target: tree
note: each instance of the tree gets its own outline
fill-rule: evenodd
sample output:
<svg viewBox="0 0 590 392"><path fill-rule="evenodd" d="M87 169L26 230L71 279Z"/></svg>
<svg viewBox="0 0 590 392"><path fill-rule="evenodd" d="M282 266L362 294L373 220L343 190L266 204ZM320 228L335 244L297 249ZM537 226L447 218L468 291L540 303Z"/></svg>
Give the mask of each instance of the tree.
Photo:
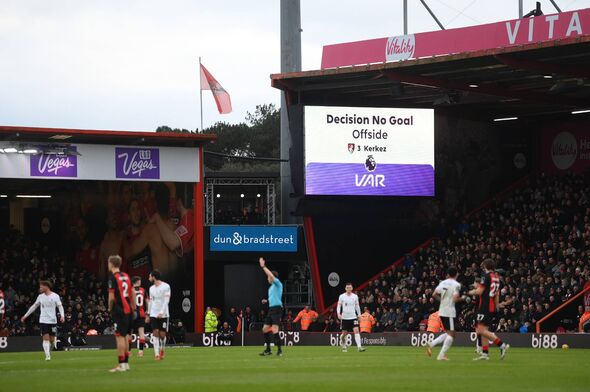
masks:
<svg viewBox="0 0 590 392"><path fill-rule="evenodd" d="M235 169L236 167L243 168L243 171L260 171L261 166L273 171L278 170L278 163L265 161L250 161L234 159L230 157L247 157L280 158L280 111L272 104L257 105L253 113L248 112L245 121L237 124L231 124L224 122L217 122L202 133L217 134L217 141L206 146L205 150L231 156L227 158L205 154L205 166L214 170ZM168 126L159 126L155 132L169 132L186 133L191 131L184 129L172 128Z"/></svg>

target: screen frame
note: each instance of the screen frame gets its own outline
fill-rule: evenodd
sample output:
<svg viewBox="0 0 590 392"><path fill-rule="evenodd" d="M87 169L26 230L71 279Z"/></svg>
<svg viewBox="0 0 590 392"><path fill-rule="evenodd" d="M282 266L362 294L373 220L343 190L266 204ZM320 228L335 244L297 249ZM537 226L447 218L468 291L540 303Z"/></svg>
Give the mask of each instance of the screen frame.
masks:
<svg viewBox="0 0 590 392"><path fill-rule="evenodd" d="M302 137L302 150L303 154L302 158L303 182L303 198L310 200L328 200L332 199L353 200L358 199L381 200L394 198L401 200L426 199L437 199L437 194L436 189L437 185L436 176L436 152L437 148L436 137L437 115L438 113L436 109L431 107L402 107L380 106L358 106L336 105L322 104L324 105L311 104L309 105L303 104L301 112L302 122L301 121ZM307 194L307 142L306 109L307 107L344 108L379 109L425 109L432 110L433 116L433 144L434 194L425 196L423 195L410 196L404 195L356 195L344 194L340 195L322 194Z"/></svg>

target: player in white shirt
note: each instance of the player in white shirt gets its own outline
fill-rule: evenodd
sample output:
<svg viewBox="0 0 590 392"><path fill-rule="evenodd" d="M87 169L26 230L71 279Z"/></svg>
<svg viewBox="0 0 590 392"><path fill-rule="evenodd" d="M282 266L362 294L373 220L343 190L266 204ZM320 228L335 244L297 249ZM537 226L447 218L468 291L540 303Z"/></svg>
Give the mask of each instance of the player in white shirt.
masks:
<svg viewBox="0 0 590 392"><path fill-rule="evenodd" d="M41 307L39 321L43 342L42 344L46 361L50 361L51 357L50 351L52 345L54 345L57 328L57 318L56 309L58 309L60 314L59 322L64 323L64 309L60 299L59 295L51 291L51 283L48 281L40 281L39 286L39 293L40 293L35 302L21 319L22 323L39 307Z"/></svg>
<svg viewBox="0 0 590 392"><path fill-rule="evenodd" d="M171 289L168 283L161 280L161 274L159 270L154 270L149 274L149 279L152 285L149 290L148 315L146 317L146 324L151 322L155 360L161 360L164 358L164 352L169 322L169 303L171 295Z"/></svg>
<svg viewBox="0 0 590 392"><path fill-rule="evenodd" d="M456 267L449 267L447 271L447 279L441 282L434 290L433 297L440 301L439 311L439 315L444 328L445 332L428 344L427 351L428 356L432 356L432 348L443 342L443 346L436 360L448 360L446 354L452 345L456 334L455 330L456 318L456 311L455 304L463 299L460 294L461 284L456 281L458 273Z"/></svg>
<svg viewBox="0 0 590 392"><path fill-rule="evenodd" d="M339 297L337 308L337 314L340 321L341 319L341 325L342 333L340 339L341 346L343 352L347 352L346 336L351 332L353 332L355 341L359 352L365 351L361 343L361 338L359 330L359 319L361 312L358 296L352 292L353 288L352 282L345 285L345 293L341 294Z"/></svg>

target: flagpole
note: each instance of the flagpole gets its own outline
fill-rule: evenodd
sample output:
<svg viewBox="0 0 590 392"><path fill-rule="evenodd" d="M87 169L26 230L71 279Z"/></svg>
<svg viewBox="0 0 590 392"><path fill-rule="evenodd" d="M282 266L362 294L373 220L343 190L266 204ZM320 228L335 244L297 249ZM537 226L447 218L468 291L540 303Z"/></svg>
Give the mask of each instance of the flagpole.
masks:
<svg viewBox="0 0 590 392"><path fill-rule="evenodd" d="M200 98L200 133L203 133L203 113L202 94L202 90L201 63L201 58L199 55L199 70Z"/></svg>

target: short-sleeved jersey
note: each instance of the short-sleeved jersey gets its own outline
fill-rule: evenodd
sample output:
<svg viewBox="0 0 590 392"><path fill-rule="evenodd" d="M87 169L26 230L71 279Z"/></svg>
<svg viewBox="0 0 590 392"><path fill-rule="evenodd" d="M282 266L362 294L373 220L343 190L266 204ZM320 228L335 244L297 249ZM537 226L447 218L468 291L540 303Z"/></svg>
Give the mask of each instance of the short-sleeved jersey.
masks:
<svg viewBox="0 0 590 392"><path fill-rule="evenodd" d="M49 294L41 293L37 298L35 302L27 312L26 314L27 318L37 307L40 307L40 311L39 322L43 324L57 324L57 314L56 310L59 309L62 316L63 316L63 306L60 299L59 295L53 292L49 292Z"/></svg>
<svg viewBox="0 0 590 392"><path fill-rule="evenodd" d="M145 309L145 304L146 300L145 293L145 289L142 287L135 287L135 299L136 309L138 312L140 318L145 318L146 314Z"/></svg>
<svg viewBox="0 0 590 392"><path fill-rule="evenodd" d="M443 317L456 317L456 310L455 305L454 296L459 294L461 286L455 279L447 279L439 283L439 284L434 291L440 295L439 315Z"/></svg>
<svg viewBox="0 0 590 392"><path fill-rule="evenodd" d="M279 279L275 277L268 290L268 297L269 307L273 307L280 306L282 307L282 299L283 287L282 283Z"/></svg>
<svg viewBox="0 0 590 392"><path fill-rule="evenodd" d="M343 320L353 320L358 318L361 314L358 296L352 292L350 295L344 293L339 296L337 314L341 315Z"/></svg>
<svg viewBox="0 0 590 392"><path fill-rule="evenodd" d="M161 282L158 286L152 285L149 290L150 309L149 314L150 317L155 317L160 316L164 318L169 317L169 303L171 295L171 289L169 285L165 282Z"/></svg>
<svg viewBox="0 0 590 392"><path fill-rule="evenodd" d="M176 249L176 253L180 258L186 253L190 252L193 248L194 244L194 214L192 210L188 210L185 215L181 217L179 224L176 229L175 232L180 241L180 247Z"/></svg>
<svg viewBox="0 0 590 392"><path fill-rule="evenodd" d="M478 312L482 314L493 313L497 312L495 298L500 289L500 276L495 272L491 272L485 274L478 285L483 286L484 290L481 295L479 299Z"/></svg>
<svg viewBox="0 0 590 392"><path fill-rule="evenodd" d="M0 321L2 321L4 317L6 310L5 298L4 293L1 289L0 291Z"/></svg>
<svg viewBox="0 0 590 392"><path fill-rule="evenodd" d="M131 304L130 300L131 294L131 282L128 275L124 272L117 272L109 274L108 285L109 293L113 293L115 300L112 310L112 314L131 314Z"/></svg>

